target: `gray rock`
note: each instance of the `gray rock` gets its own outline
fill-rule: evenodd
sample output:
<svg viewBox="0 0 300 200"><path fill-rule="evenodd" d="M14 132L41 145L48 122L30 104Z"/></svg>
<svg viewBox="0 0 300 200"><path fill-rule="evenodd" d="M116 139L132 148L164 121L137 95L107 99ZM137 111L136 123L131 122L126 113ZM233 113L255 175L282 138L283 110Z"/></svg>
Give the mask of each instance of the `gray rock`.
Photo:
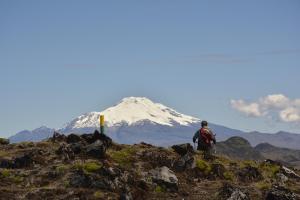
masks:
<svg viewBox="0 0 300 200"><path fill-rule="evenodd" d="M66 161L73 160L75 157L73 150L69 147L71 146L68 146L64 143L62 143L58 149L57 151L56 149L56 154L61 155L65 162Z"/></svg>
<svg viewBox="0 0 300 200"><path fill-rule="evenodd" d="M294 178L300 180L300 176L294 171L284 166L282 166L281 169L282 173L288 177L290 178Z"/></svg>
<svg viewBox="0 0 300 200"><path fill-rule="evenodd" d="M192 145L189 143L184 144L174 145L170 148L174 149L175 152L182 156L183 156L188 153L194 153L194 151Z"/></svg>
<svg viewBox="0 0 300 200"><path fill-rule="evenodd" d="M76 143L81 141L81 137L79 135L73 134L69 134L71 135L68 135L66 140L68 144L69 142L69 144L72 143Z"/></svg>
<svg viewBox="0 0 300 200"><path fill-rule="evenodd" d="M266 200L299 200L299 196L298 198L295 193L291 192L289 189L282 187L278 186L274 186L267 194Z"/></svg>
<svg viewBox="0 0 300 200"><path fill-rule="evenodd" d="M78 154L82 152L83 150L83 145L80 143L71 143L73 144L69 144L71 145L69 146L74 153L74 154Z"/></svg>
<svg viewBox="0 0 300 200"><path fill-rule="evenodd" d="M33 161L31 156L29 155L25 155L15 158L15 160L14 160L12 168L24 168L29 167L33 165Z"/></svg>
<svg viewBox="0 0 300 200"><path fill-rule="evenodd" d="M10 160L6 159L1 159L0 162L0 168L12 168L13 164L14 163Z"/></svg>
<svg viewBox="0 0 300 200"><path fill-rule="evenodd" d="M54 131L53 135L51 139L53 142L57 142L56 141L60 142L65 141L67 137L63 134L57 133L59 132Z"/></svg>
<svg viewBox="0 0 300 200"><path fill-rule="evenodd" d="M250 200L248 196L244 193L241 191L237 189L238 190L233 191L233 192L229 198L226 200Z"/></svg>
<svg viewBox="0 0 300 200"><path fill-rule="evenodd" d="M103 158L105 156L106 148L105 144L100 140L96 140L95 142L87 146L86 147L86 151L87 155L91 156L95 158Z"/></svg>
<svg viewBox="0 0 300 200"><path fill-rule="evenodd" d="M160 185L165 187L168 190L173 191L177 191L178 189L178 179L174 173L175 172L171 171L168 167L164 166L163 167L157 168L153 170L152 169L149 173L152 179L152 181Z"/></svg>
<svg viewBox="0 0 300 200"><path fill-rule="evenodd" d="M258 181L262 179L263 177L261 173L259 172L258 168L250 166L247 166L245 167L238 172L238 173L240 180L245 182L252 181Z"/></svg>
<svg viewBox="0 0 300 200"><path fill-rule="evenodd" d="M90 178L90 177L85 174L84 173L83 171L79 170L75 172L77 173L72 175L74 176L71 177L69 182L70 186L78 188L81 187L90 187L92 183L91 179Z"/></svg>
<svg viewBox="0 0 300 200"><path fill-rule="evenodd" d="M174 162L173 167L176 171L184 171L185 169L189 169L194 167L195 163L194 162L194 157L189 153L186 154Z"/></svg>
<svg viewBox="0 0 300 200"><path fill-rule="evenodd" d="M276 174L276 178L277 180L279 185L281 186L285 186L285 184L288 180L288 177L286 176L282 173L278 173Z"/></svg>
<svg viewBox="0 0 300 200"><path fill-rule="evenodd" d="M233 186L227 183L225 183L221 189L221 190L219 194L219 199L234 200L250 200L250 199L247 193L243 192L240 188L236 187Z"/></svg>
<svg viewBox="0 0 300 200"><path fill-rule="evenodd" d="M133 199L131 193L123 193L121 194L119 199L122 200L132 200Z"/></svg>

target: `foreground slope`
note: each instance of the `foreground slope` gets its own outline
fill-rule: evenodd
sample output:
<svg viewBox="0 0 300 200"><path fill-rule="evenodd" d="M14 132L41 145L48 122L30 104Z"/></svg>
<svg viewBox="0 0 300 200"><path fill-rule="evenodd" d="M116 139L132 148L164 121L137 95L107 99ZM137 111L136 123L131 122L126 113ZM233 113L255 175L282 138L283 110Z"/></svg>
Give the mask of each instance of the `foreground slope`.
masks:
<svg viewBox="0 0 300 200"><path fill-rule="evenodd" d="M265 162L243 161L218 157L210 161L204 161L200 152L194 152L192 147L188 144L174 146L170 148L157 147L144 143L132 145L123 145L114 143L106 136L96 132L92 134L84 134L80 136L72 134L67 136L56 134L54 138L38 143L27 142L0 146L0 199L138 199L274 199L299 199L300 184L299 177L295 172L291 173L280 164L272 161Z"/></svg>

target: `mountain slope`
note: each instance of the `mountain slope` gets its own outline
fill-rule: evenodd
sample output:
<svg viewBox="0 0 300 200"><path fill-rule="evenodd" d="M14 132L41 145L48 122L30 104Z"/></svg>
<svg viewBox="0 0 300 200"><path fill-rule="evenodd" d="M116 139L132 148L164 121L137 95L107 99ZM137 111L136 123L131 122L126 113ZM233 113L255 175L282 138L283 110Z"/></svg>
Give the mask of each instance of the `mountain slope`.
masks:
<svg viewBox="0 0 300 200"><path fill-rule="evenodd" d="M148 99L143 97L129 97L123 99L116 105L105 110L101 112L92 112L84 114L73 120L61 129L65 132L69 130L85 128L90 127L99 127L99 118L101 114L105 115L106 121L106 126L108 127L126 125L134 125L146 120L152 123L167 126L172 126L177 125L188 126L194 123L198 123L201 121L199 119L179 113L174 110L159 103L155 103Z"/></svg>
<svg viewBox="0 0 300 200"><path fill-rule="evenodd" d="M300 134L295 134L282 131L279 132L274 134L256 132L252 132L245 134L242 136L250 142L252 146L255 146L261 143L268 143L274 145L274 146L283 147L295 149L300 149Z"/></svg>
<svg viewBox="0 0 300 200"><path fill-rule="evenodd" d="M49 128L45 126L42 126L38 128L31 131L27 130L22 131L10 137L9 138L10 142L13 143L21 142L26 141L40 141L44 139L52 137L54 130L54 129Z"/></svg>
<svg viewBox="0 0 300 200"><path fill-rule="evenodd" d="M280 161L284 163L287 163L293 166L296 166L300 168L300 150L296 150L285 148L280 148L267 143L260 143L262 144L258 144L255 148L255 150L259 151L264 157L274 160Z"/></svg>
<svg viewBox="0 0 300 200"><path fill-rule="evenodd" d="M261 153L252 147L250 143L245 139L244 138L235 136L236 137L232 137L227 140L223 142L218 142L216 146L217 152L217 153L221 155L225 155L231 158L242 160L263 160L265 159Z"/></svg>

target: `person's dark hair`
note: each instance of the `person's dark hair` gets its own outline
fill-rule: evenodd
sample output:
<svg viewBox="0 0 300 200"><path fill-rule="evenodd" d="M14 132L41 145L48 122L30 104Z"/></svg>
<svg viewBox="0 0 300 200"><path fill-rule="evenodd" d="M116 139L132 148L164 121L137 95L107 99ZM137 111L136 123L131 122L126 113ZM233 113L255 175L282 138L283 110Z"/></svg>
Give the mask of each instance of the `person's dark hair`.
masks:
<svg viewBox="0 0 300 200"><path fill-rule="evenodd" d="M206 121L202 121L201 124L202 127L207 126L208 126L208 122Z"/></svg>

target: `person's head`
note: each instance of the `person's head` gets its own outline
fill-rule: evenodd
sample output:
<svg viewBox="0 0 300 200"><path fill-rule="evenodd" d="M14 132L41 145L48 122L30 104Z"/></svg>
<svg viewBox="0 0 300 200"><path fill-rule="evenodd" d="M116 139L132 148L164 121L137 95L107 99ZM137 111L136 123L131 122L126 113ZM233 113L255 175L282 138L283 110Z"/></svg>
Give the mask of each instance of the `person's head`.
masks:
<svg viewBox="0 0 300 200"><path fill-rule="evenodd" d="M204 127L208 126L208 122L206 121L202 121L201 124L202 127Z"/></svg>

